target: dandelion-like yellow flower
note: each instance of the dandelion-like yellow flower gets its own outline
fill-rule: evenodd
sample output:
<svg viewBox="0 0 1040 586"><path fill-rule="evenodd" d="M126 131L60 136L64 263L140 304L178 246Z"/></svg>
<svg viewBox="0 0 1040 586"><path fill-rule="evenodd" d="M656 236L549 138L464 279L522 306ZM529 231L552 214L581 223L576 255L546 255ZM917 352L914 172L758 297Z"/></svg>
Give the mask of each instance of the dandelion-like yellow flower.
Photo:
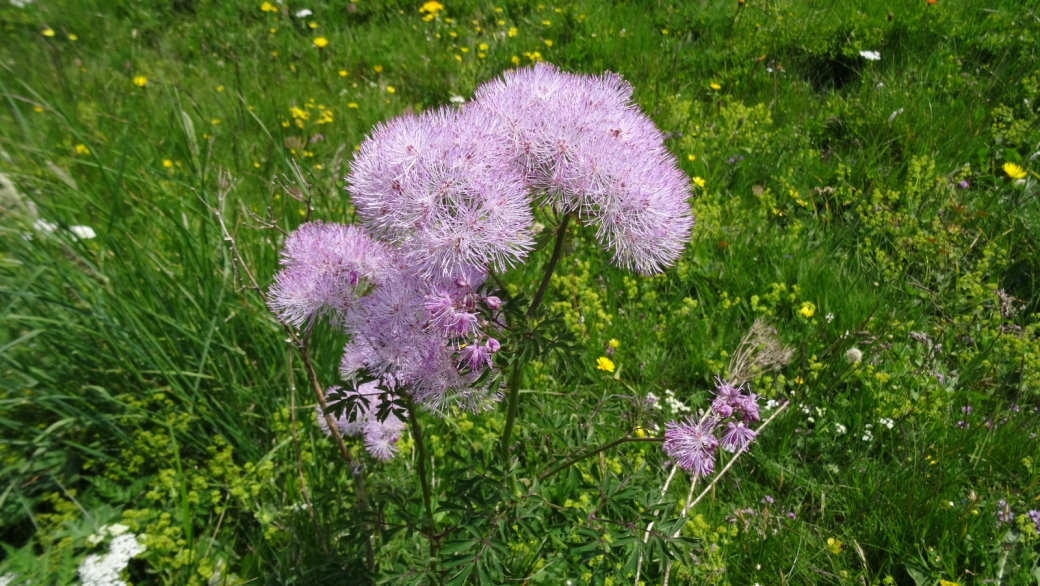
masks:
<svg viewBox="0 0 1040 586"><path fill-rule="evenodd" d="M43 30L42 33L45 37L54 37L56 32L52 29L48 27Z"/></svg>
<svg viewBox="0 0 1040 586"><path fill-rule="evenodd" d="M78 36L77 35L73 33L68 33L67 37L70 41L74 42L78 40Z"/></svg>
<svg viewBox="0 0 1040 586"><path fill-rule="evenodd" d="M510 27L508 31L508 36L510 37L514 37L516 36L518 31L516 27Z"/></svg>
<svg viewBox="0 0 1040 586"><path fill-rule="evenodd" d="M544 42L546 46L551 48L553 45L553 41L550 39L545 39Z"/></svg>
<svg viewBox="0 0 1040 586"><path fill-rule="evenodd" d="M214 125L219 125L221 122L221 120L217 118L215 118L211 120L211 124Z"/></svg>
<svg viewBox="0 0 1040 586"><path fill-rule="evenodd" d="M615 369L615 365L613 361L606 357L601 357L597 359L597 370L600 370L608 372L613 373Z"/></svg>
<svg viewBox="0 0 1040 586"><path fill-rule="evenodd" d="M423 4L419 9L419 13L427 13L431 17L435 15L440 11L444 10L444 6L440 3L436 1L428 1Z"/></svg>
<svg viewBox="0 0 1040 586"><path fill-rule="evenodd" d="M339 70L338 74L339 74L340 77L346 77L348 74L349 73L345 70Z"/></svg>
<svg viewBox="0 0 1040 586"><path fill-rule="evenodd" d="M75 147L75 153L83 155L89 155L91 150L83 144L77 144Z"/></svg>
<svg viewBox="0 0 1040 586"><path fill-rule="evenodd" d="M815 313L816 309L814 304L807 301L802 303L799 313L804 317L808 319L812 317Z"/></svg>
<svg viewBox="0 0 1040 586"><path fill-rule="evenodd" d="M620 342L616 339L610 339L608 342L609 347L617 349L620 346Z"/></svg>
<svg viewBox="0 0 1040 586"><path fill-rule="evenodd" d="M318 48L321 49L327 46L329 43L328 39L324 37L318 37L313 40L313 44Z"/></svg>
<svg viewBox="0 0 1040 586"><path fill-rule="evenodd" d="M169 159L164 159L162 162L162 166L165 168L169 168L173 167L174 163Z"/></svg>
<svg viewBox="0 0 1040 586"><path fill-rule="evenodd" d="M381 73L383 69L383 66L381 65L377 65L373 67L373 69L375 72L376 73Z"/></svg>
<svg viewBox="0 0 1040 586"><path fill-rule="evenodd" d="M488 43L480 43L479 46L480 51L487 51L489 47L487 44Z"/></svg>
<svg viewBox="0 0 1040 586"><path fill-rule="evenodd" d="M1012 162L1005 162L1002 167L1004 171L1010 178L1015 180L1024 178L1027 174L1025 170L1020 166Z"/></svg>
<svg viewBox="0 0 1040 586"><path fill-rule="evenodd" d="M393 86L389 86L389 84L386 88L386 91L391 94L393 94L397 91L396 90Z"/></svg>
<svg viewBox="0 0 1040 586"><path fill-rule="evenodd" d="M520 65L520 61L519 57L515 55L511 57L511 62L516 66Z"/></svg>
<svg viewBox="0 0 1040 586"><path fill-rule="evenodd" d="M134 77L132 81L135 86L142 88L146 86L148 82L147 76L140 75Z"/></svg>
<svg viewBox="0 0 1040 586"><path fill-rule="evenodd" d="M833 554L836 555L840 554L843 549L843 544L841 541L834 538L828 538L827 541L828 550Z"/></svg>
<svg viewBox="0 0 1040 586"><path fill-rule="evenodd" d="M697 187L701 187L702 188L704 187L706 183L704 179L698 176L696 176L692 178L692 180Z"/></svg>
<svg viewBox="0 0 1040 586"><path fill-rule="evenodd" d="M347 104L347 107L350 109L358 109L358 104L353 102L351 102Z"/></svg>
<svg viewBox="0 0 1040 586"><path fill-rule="evenodd" d="M219 85L216 87L216 91L219 92L223 92L225 89L223 85Z"/></svg>
<svg viewBox="0 0 1040 586"><path fill-rule="evenodd" d="M265 12L276 12L278 11L277 7L276 7L269 2L263 2L260 9Z"/></svg>
<svg viewBox="0 0 1040 586"><path fill-rule="evenodd" d="M721 89L721 85L719 83L715 82L711 82L709 85L710 89L717 91Z"/></svg>
<svg viewBox="0 0 1040 586"><path fill-rule="evenodd" d="M959 584L955 582L944 580L940 580L939 586L959 586Z"/></svg>
<svg viewBox="0 0 1040 586"><path fill-rule="evenodd" d="M669 35L669 30L667 29L662 29L661 31L662 35L666 36Z"/></svg>
<svg viewBox="0 0 1040 586"><path fill-rule="evenodd" d="M688 160L690 161L694 161L696 160L696 156L692 154L688 154Z"/></svg>

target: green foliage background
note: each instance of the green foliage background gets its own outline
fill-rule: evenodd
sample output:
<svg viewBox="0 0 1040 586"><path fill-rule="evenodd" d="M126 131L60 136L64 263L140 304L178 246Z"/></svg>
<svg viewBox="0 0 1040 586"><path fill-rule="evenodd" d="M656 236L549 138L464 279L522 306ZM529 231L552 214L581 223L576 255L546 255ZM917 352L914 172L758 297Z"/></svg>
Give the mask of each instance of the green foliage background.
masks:
<svg viewBox="0 0 1040 586"><path fill-rule="evenodd" d="M449 2L429 20L418 2L317 0L289 5L233 0L39 0L23 8L0 3L0 170L8 179L0 224L0 571L37 584L70 584L100 527L119 521L144 538L148 549L124 574L134 584L345 583L628 583L641 550L645 584L661 583L667 556L676 555L673 583L762 584L1039 584L1037 532L1024 513L1040 507L1037 441L1040 401L1040 256L1040 124L1040 15L1035 4L1005 1L703 2ZM289 231L309 217L350 223L354 216L342 182L355 148L374 123L445 104L507 68L539 59L579 72L618 71L635 86L635 99L669 136L667 144L698 185L691 199L699 222L684 257L664 275L644 279L616 270L586 227L575 228L550 288L549 305L582 343L578 373L536 363L524 375L514 486L502 485L495 455L504 415L421 416L433 461L438 525L455 528L432 563L422 534L412 438L387 465L372 461L356 441L379 523L374 576L366 571L363 545L372 521L357 512L350 472L317 427L299 359L292 363L297 391L291 398L286 336L235 267L210 207L226 192L223 210L252 273L266 286L275 271L282 232L261 227L252 212ZM680 413L666 400L655 411L642 401L650 393L702 409L743 334L761 316L796 353L785 369L754 378L756 392L793 402L685 522L678 517L690 485L680 476L662 498L666 460L656 444L627 443L542 482L536 477L566 457L634 433L656 434ZM315 359L324 385L333 384L342 336L324 327L315 333ZM512 292L533 292L549 251L507 277ZM648 521L683 528L683 539L637 544ZM595 369L611 338L618 341L613 374ZM1003 499L1019 518L998 528L995 513ZM68 227L91 225L97 238L77 239ZM1009 179L1004 163L1021 166L1026 177ZM852 347L862 351L861 363L845 359Z"/></svg>

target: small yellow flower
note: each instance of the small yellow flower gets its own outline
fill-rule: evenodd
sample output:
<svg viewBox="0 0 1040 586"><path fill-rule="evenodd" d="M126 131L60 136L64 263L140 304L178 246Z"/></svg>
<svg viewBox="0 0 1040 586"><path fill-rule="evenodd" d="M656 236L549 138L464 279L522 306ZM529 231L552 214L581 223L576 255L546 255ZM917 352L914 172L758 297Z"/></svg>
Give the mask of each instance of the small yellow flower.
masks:
<svg viewBox="0 0 1040 586"><path fill-rule="evenodd" d="M132 81L135 86L142 88L146 86L148 82L147 76L140 75L134 77Z"/></svg>
<svg viewBox="0 0 1040 586"><path fill-rule="evenodd" d="M259 162L255 162L253 163L255 168L260 168L261 166Z"/></svg>
<svg viewBox="0 0 1040 586"><path fill-rule="evenodd" d="M324 37L318 37L313 40L313 44L318 48L321 49L327 46L329 43L328 39Z"/></svg>
<svg viewBox="0 0 1040 586"><path fill-rule="evenodd" d="M78 36L74 33L70 33L66 36L69 40L74 42L78 40Z"/></svg>
<svg viewBox="0 0 1040 586"><path fill-rule="evenodd" d="M646 434L645 430L641 427L636 427L635 432L636 436L640 438L645 438L647 434Z"/></svg>
<svg viewBox="0 0 1040 586"><path fill-rule="evenodd" d="M669 30L667 29L662 29L661 31L662 35L666 35L665 36L669 35Z"/></svg>
<svg viewBox="0 0 1040 586"><path fill-rule="evenodd" d="M276 12L279 10L269 2L263 2L260 9L265 12Z"/></svg>
<svg viewBox="0 0 1040 586"><path fill-rule="evenodd" d="M503 20L498 20L497 23L499 26L503 26L505 25L505 21Z"/></svg>
<svg viewBox="0 0 1040 586"><path fill-rule="evenodd" d="M1005 162L1002 167L1005 172L1010 178L1015 180L1024 178L1027 174L1025 170L1020 166L1011 162Z"/></svg>
<svg viewBox="0 0 1040 586"><path fill-rule="evenodd" d="M509 37L514 37L516 36L518 31L516 27L510 27L507 33Z"/></svg>
<svg viewBox="0 0 1040 586"><path fill-rule="evenodd" d="M324 167L320 164L315 164L314 167L314 169L319 169L319 170L323 168Z"/></svg>
<svg viewBox="0 0 1040 586"><path fill-rule="evenodd" d="M349 73L345 70L339 70L338 74L339 74L340 77L346 77L348 74Z"/></svg>
<svg viewBox="0 0 1040 586"><path fill-rule="evenodd" d="M959 586L959 584L955 582L944 580L940 580L940 586Z"/></svg>
<svg viewBox="0 0 1040 586"><path fill-rule="evenodd" d="M692 154L688 154L688 160L690 161L694 161L696 160L696 156Z"/></svg>
<svg viewBox="0 0 1040 586"><path fill-rule="evenodd" d="M545 39L544 42L546 46L551 48L553 45L553 41L549 39Z"/></svg>
<svg viewBox="0 0 1040 586"><path fill-rule="evenodd" d="M169 168L173 167L174 163L169 159L165 159L161 162L164 168Z"/></svg>
<svg viewBox="0 0 1040 586"><path fill-rule="evenodd" d="M613 361L606 357L601 357L597 359L597 369L605 371L612 373L615 369L615 365Z"/></svg>
<svg viewBox="0 0 1040 586"><path fill-rule="evenodd" d="M808 319L812 317L815 313L816 309L814 304L807 301L802 303L799 313L804 317Z"/></svg>
<svg viewBox="0 0 1040 586"><path fill-rule="evenodd" d="M706 183L704 179L698 176L696 176L692 178L692 179L695 185L702 188L704 187Z"/></svg>
<svg viewBox="0 0 1040 586"><path fill-rule="evenodd" d="M376 73L381 73L383 69L383 66L381 65L377 65L373 67L373 69L375 72Z"/></svg>
<svg viewBox="0 0 1040 586"><path fill-rule="evenodd" d="M616 339L610 339L608 342L609 347L617 349L620 346L620 342Z"/></svg>
<svg viewBox="0 0 1040 586"><path fill-rule="evenodd" d="M711 82L709 85L710 89L711 89L716 91L721 89L721 85L719 83L715 82Z"/></svg>
<svg viewBox="0 0 1040 586"><path fill-rule="evenodd" d="M463 47L460 49L462 53L467 53L469 52L469 48L467 47Z"/></svg>
<svg viewBox="0 0 1040 586"><path fill-rule="evenodd" d="M83 155L89 155L91 150L83 144L77 144L75 147L75 153Z"/></svg>
<svg viewBox="0 0 1040 586"><path fill-rule="evenodd" d="M218 85L216 89L219 92L223 92L225 89L226 88L222 85Z"/></svg>
<svg viewBox="0 0 1040 586"><path fill-rule="evenodd" d="M518 66L520 64L520 60L519 57L514 55L514 56L511 57L511 61L514 65Z"/></svg>
<svg viewBox="0 0 1040 586"><path fill-rule="evenodd" d="M545 26L551 26L551 21L547 20L545 20L541 23Z"/></svg>
<svg viewBox="0 0 1040 586"><path fill-rule="evenodd" d="M486 53L484 52L479 52L478 55L479 58L482 59L486 58Z"/></svg>
<svg viewBox="0 0 1040 586"><path fill-rule="evenodd" d="M48 27L43 30L42 33L45 37L54 37L56 32L52 29Z"/></svg>
<svg viewBox="0 0 1040 586"><path fill-rule="evenodd" d="M312 29L316 29L318 28L318 24L314 22L310 22L308 26Z"/></svg>
<svg viewBox="0 0 1040 586"><path fill-rule="evenodd" d="M455 54L454 57L457 61L461 62L462 60L462 59L461 55Z"/></svg>
<svg viewBox="0 0 1040 586"><path fill-rule="evenodd" d="M221 120L217 118L215 118L211 120L211 124L214 125L219 125L221 122Z"/></svg>
<svg viewBox="0 0 1040 586"><path fill-rule="evenodd" d="M444 6L440 3L436 1L428 1L422 5L419 9L419 13L428 13L431 17L440 11L444 9Z"/></svg>
<svg viewBox="0 0 1040 586"><path fill-rule="evenodd" d="M487 51L489 47L487 44L488 43L480 43L479 46L480 51Z"/></svg>
<svg viewBox="0 0 1040 586"><path fill-rule="evenodd" d="M387 93L393 94L397 91L396 90L393 86L389 86L389 84L386 88Z"/></svg>
<svg viewBox="0 0 1040 586"><path fill-rule="evenodd" d="M39 106L34 106L33 111L36 113L41 113L43 112L43 108Z"/></svg>
<svg viewBox="0 0 1040 586"><path fill-rule="evenodd" d="M827 541L828 550L833 554L836 555L840 554L843 549L843 543L839 540L832 538L828 538Z"/></svg>

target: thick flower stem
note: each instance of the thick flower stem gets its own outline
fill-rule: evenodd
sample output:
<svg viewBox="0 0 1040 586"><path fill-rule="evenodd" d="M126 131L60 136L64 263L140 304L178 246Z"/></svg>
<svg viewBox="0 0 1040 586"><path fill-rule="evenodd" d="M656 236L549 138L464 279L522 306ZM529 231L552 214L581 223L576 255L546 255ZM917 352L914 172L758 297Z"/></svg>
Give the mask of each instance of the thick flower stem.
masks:
<svg viewBox="0 0 1040 586"><path fill-rule="evenodd" d="M410 398L406 398L406 403L411 430L418 455L418 470L427 521L429 525L428 529L431 535L436 533L436 525L433 517L432 506L431 489L427 475L426 462L428 458L414 403ZM436 554L436 541L431 536L430 541L431 558Z"/></svg>
<svg viewBox="0 0 1040 586"><path fill-rule="evenodd" d="M532 316L540 305L546 292L555 268L562 254L565 233L570 219L570 214L565 214L558 227L555 236L554 248L539 287L534 296L530 307L527 313L528 316Z"/></svg>

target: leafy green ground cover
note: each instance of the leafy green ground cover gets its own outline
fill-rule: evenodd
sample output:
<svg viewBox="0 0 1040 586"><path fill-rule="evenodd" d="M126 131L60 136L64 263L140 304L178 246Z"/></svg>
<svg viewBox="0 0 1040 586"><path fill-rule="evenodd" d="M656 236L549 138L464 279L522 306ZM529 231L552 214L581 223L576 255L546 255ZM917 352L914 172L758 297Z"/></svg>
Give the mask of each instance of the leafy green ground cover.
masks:
<svg viewBox="0 0 1040 586"><path fill-rule="evenodd" d="M38 0L25 6L0 4L0 173L4 174L0 250L0 544L0 575L32 584L70 584L85 556L104 553L112 537L101 528L122 524L148 547L122 574L134 584L347 583L631 583L642 551L641 582L660 584L672 555L671 583L754 584L1040 584L1038 529L1026 511L1040 509L1039 177L1040 12L1020 2L788 2L445 2L443 9L395 0L276 2ZM377 463L354 441L348 446L364 466L371 511L359 512L351 472L316 424L302 363L235 263L212 209L220 206L252 275L265 286L275 271L282 236L309 217L350 223L354 215L342 181L355 147L378 121L447 104L506 69L541 59L580 72L618 71L635 86L635 98L669 136L667 143L692 178L697 227L682 260L664 275L644 279L613 268L586 227L573 230L550 289L549 304L581 342L577 372L535 363L524 375L513 486L501 483L496 457L503 412L442 418L423 413L441 540L434 560L421 528L414 441L406 434L394 461ZM567 457L629 435L660 435L664 422L706 405L714 375L733 376L739 342L760 317L794 356L780 370L750 372L750 384L766 398L791 404L684 521L678 517L691 492L682 474L661 495L669 469L657 444L627 442L542 481L537 477ZM342 335L321 327L312 344L319 379L333 385ZM512 292L533 291L549 254L545 250L507 280ZM649 520L683 529L680 541L656 534L640 547ZM614 371L596 368L609 355Z"/></svg>

